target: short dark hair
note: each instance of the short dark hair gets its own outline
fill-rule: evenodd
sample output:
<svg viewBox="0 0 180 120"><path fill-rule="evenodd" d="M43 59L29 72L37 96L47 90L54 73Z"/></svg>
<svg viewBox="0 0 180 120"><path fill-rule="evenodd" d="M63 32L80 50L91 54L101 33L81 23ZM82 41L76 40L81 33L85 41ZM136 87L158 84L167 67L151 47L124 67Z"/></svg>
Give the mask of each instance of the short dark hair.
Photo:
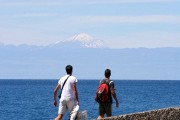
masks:
<svg viewBox="0 0 180 120"><path fill-rule="evenodd" d="M109 78L111 75L111 70L110 69L106 69L104 73L105 77Z"/></svg>
<svg viewBox="0 0 180 120"><path fill-rule="evenodd" d="M67 65L66 68L66 73L68 74L72 74L73 67L71 65Z"/></svg>

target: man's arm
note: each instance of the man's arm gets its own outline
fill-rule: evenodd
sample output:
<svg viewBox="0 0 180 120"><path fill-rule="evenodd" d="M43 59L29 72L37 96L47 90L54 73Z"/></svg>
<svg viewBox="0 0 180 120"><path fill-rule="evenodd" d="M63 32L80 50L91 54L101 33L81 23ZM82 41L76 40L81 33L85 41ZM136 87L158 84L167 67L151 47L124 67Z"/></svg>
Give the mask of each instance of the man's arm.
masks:
<svg viewBox="0 0 180 120"><path fill-rule="evenodd" d="M78 94L76 87L76 83L73 83L73 89L76 99L79 105Z"/></svg>
<svg viewBox="0 0 180 120"><path fill-rule="evenodd" d="M54 106L57 106L57 102L56 99L57 93L60 87L60 83L59 85L58 83L54 91Z"/></svg>
<svg viewBox="0 0 180 120"><path fill-rule="evenodd" d="M118 109L119 105L118 101L114 88L113 90L112 88L111 93L113 97L116 102L116 106Z"/></svg>

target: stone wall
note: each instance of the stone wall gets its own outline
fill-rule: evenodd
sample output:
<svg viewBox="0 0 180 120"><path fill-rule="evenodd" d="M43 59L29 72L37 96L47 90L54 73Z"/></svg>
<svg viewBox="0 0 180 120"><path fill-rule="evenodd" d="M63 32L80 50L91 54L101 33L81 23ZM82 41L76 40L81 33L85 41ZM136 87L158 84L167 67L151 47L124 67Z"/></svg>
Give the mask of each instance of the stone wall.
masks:
<svg viewBox="0 0 180 120"><path fill-rule="evenodd" d="M178 107L176 108L167 108L163 109L155 110L150 111L142 112L131 114L116 116L104 119L105 120L180 120L180 108Z"/></svg>

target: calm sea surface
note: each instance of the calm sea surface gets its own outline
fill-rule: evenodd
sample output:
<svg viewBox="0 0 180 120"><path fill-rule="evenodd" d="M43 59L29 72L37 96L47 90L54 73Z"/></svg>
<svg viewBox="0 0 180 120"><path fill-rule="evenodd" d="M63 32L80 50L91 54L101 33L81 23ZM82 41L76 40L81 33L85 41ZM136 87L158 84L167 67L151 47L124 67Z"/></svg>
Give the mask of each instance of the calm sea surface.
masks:
<svg viewBox="0 0 180 120"><path fill-rule="evenodd" d="M8 119L16 120L51 120L57 116L58 107L53 107L53 92L58 80L0 80L0 120L10 120ZM113 107L113 115L120 115L130 113L139 112L169 107L173 107L180 106L180 81L172 81L174 80L169 81L165 80L163 81L159 81L151 80L153 81L141 80L118 80L114 81L118 98L120 103L120 106L117 110L114 102ZM89 120L94 119L92 118L97 118L98 114L98 104L94 101L95 91L99 84L99 80L79 80L77 86L78 91L79 95L80 105L80 111L87 110ZM63 120L67 120L68 114L67 112Z"/></svg>

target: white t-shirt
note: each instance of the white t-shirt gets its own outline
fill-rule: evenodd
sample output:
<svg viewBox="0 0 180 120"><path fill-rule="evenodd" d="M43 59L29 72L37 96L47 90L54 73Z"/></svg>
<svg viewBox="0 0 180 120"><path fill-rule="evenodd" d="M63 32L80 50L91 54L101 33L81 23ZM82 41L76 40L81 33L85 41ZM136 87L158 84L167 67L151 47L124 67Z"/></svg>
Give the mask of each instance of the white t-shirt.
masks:
<svg viewBox="0 0 180 120"><path fill-rule="evenodd" d="M61 96L61 100L68 100L76 98L75 97L74 92L72 88L73 83L76 83L77 81L76 77L72 76L71 76L67 79L68 76L70 75L67 75L63 76L63 77L59 79L58 84L62 85L61 86L61 90L62 89L63 83L64 83L66 79L68 80L66 82L63 89Z"/></svg>

